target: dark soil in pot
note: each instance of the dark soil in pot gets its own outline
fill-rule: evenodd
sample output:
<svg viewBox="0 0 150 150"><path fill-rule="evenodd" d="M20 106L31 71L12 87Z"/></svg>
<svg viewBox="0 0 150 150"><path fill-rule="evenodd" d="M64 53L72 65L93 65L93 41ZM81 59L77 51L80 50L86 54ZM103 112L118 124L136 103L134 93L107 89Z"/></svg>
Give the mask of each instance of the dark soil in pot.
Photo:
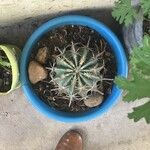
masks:
<svg viewBox="0 0 150 150"><path fill-rule="evenodd" d="M11 88L12 80L12 76L11 67L1 65L3 64L1 63L5 63L4 62L8 65L9 65L9 61L5 53L1 50L0 51L0 92L6 92L10 90Z"/></svg>
<svg viewBox="0 0 150 150"><path fill-rule="evenodd" d="M47 33L38 43L35 47L32 53L28 69L29 73L29 78L32 84L33 89L34 89L39 97L48 105L54 109L60 110L66 112L81 112L86 111L95 107L99 107L101 104L107 97L111 92L113 84L113 80L116 74L116 64L115 60L114 55L108 43L95 31L87 27L72 25L66 25L68 26L61 27ZM63 51L65 48L65 52L68 52L70 47L74 42L75 47L86 47L90 48L89 53L92 53L95 58L97 54L98 62L96 63L103 63L103 67L99 72L105 80L96 83L97 93L101 93L101 97L99 96L97 101L94 100L98 98L96 96L92 102L92 106L89 106L89 104L86 104L84 99L79 95L74 99L73 98L71 104L69 99L66 95L66 93L60 92L58 88L56 88L56 84L52 83L52 66L57 65L56 59ZM87 97L89 97L94 93L88 90Z"/></svg>

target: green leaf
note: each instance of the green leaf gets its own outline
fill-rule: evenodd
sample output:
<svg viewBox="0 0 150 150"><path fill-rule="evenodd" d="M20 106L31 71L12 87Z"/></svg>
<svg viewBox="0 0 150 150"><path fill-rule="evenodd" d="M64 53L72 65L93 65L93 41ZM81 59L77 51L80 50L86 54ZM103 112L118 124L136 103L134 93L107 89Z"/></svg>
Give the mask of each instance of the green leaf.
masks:
<svg viewBox="0 0 150 150"><path fill-rule="evenodd" d="M124 98L124 100L129 102L132 101L146 97L150 97L150 36L145 35L144 37L142 46L134 48L130 58L130 67L131 65L130 72L130 76L133 78L129 79L126 79L121 77L117 77L115 80L115 83L119 85L118 86L127 91L127 93Z"/></svg>
<svg viewBox="0 0 150 150"><path fill-rule="evenodd" d="M116 77L115 82L119 87L127 91L127 92L123 100L128 102L133 101L147 97L150 97L150 36L146 35L145 35L143 39L143 43L138 47L136 47L134 48L130 58L130 79L128 79L121 77ZM150 102L136 108L134 108L134 112L129 114L129 118L132 119L132 118L136 121L137 121L143 117L146 119L147 123L150 123Z"/></svg>
<svg viewBox="0 0 150 150"><path fill-rule="evenodd" d="M140 3L143 10L144 15L149 17L147 18L150 18L150 0L141 0Z"/></svg>
<svg viewBox="0 0 150 150"><path fill-rule="evenodd" d="M129 119L134 119L135 122L139 121L141 118L145 118L146 122L149 123L150 123L150 101L149 101L143 105L140 106L132 109L135 110L133 112L128 114Z"/></svg>
<svg viewBox="0 0 150 150"><path fill-rule="evenodd" d="M140 75L136 73L138 72L135 72L133 76L134 76L134 79L133 80L129 80L125 78L120 77L116 77L115 81L116 85L117 83L119 87L127 91L127 93L124 97L124 101L130 102L131 101L135 101L136 99L140 99L146 97L150 97L150 80L144 78Z"/></svg>
<svg viewBox="0 0 150 150"><path fill-rule="evenodd" d="M5 61L0 58L0 66L6 67L10 68L11 66L9 62Z"/></svg>
<svg viewBox="0 0 150 150"><path fill-rule="evenodd" d="M127 26L133 23L134 18L136 18L136 14L137 14L136 10L131 6L131 0L119 0L115 2L115 6L112 12L112 16L121 24L123 23Z"/></svg>
<svg viewBox="0 0 150 150"><path fill-rule="evenodd" d="M132 68L134 68L138 69L139 72L143 73L144 76L150 76L150 36L146 35L145 35L143 39L143 43L142 46L136 47L133 49L133 52L130 59L131 59L130 63Z"/></svg>

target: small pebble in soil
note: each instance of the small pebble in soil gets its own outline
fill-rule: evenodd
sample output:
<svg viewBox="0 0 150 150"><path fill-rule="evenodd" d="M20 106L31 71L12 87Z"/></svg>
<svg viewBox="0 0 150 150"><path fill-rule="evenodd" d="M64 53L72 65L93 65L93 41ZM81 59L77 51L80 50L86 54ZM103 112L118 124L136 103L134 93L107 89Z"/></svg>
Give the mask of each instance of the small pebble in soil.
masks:
<svg viewBox="0 0 150 150"><path fill-rule="evenodd" d="M87 106L91 108L91 107L95 107L99 105L103 102L104 96L99 94L97 94L95 95L89 96L85 101L84 99L84 104Z"/></svg>
<svg viewBox="0 0 150 150"><path fill-rule="evenodd" d="M37 53L36 58L37 61L42 64L45 64L48 58L48 48L46 47L42 47L44 48L40 48Z"/></svg>
<svg viewBox="0 0 150 150"><path fill-rule="evenodd" d="M35 61L31 61L29 64L28 72L29 76L29 79L32 84L36 84L38 82L43 80L47 78L48 74L47 70L40 64L39 63Z"/></svg>

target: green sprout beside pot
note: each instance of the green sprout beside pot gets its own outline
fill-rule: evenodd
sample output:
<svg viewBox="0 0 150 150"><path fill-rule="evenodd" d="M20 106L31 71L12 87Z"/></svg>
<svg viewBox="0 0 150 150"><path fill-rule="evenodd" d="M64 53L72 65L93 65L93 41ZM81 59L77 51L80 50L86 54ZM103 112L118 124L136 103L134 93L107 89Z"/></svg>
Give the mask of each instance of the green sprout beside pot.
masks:
<svg viewBox="0 0 150 150"><path fill-rule="evenodd" d="M19 77L19 64L20 49L15 46L11 45L0 45L0 70L1 74L0 81L0 95L4 95L9 93L13 90L19 87L20 86ZM6 79L7 77L7 81Z"/></svg>
<svg viewBox="0 0 150 150"><path fill-rule="evenodd" d="M115 79L115 83L120 87L126 91L126 94L124 98L124 101L131 102L131 101L140 100L143 98L148 98L148 101L144 104L135 108L133 108L133 112L128 114L129 119L134 119L135 122L139 121L141 118L145 118L146 122L150 124L150 34L149 36L150 31L147 31L149 32L145 35L144 35L142 43L139 45L135 45L135 46L132 51L130 58L129 67L130 65L129 77L130 75L129 79L121 78L123 77L118 77ZM150 1L148 0L141 0L139 4L141 4L136 8L134 8L131 4L131 0L123 1L125 0L119 0L115 3L115 7L113 10L112 15L120 24L124 23L126 27L127 26L131 25L133 22L135 18L136 20L139 16L138 15L141 10L148 21L149 21L150 17Z"/></svg>

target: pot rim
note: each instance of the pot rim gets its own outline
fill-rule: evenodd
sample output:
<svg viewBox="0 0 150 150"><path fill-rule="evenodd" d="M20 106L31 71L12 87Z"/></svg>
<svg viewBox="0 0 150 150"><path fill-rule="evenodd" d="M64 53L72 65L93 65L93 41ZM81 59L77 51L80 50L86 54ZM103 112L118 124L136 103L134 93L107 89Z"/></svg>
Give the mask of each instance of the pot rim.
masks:
<svg viewBox="0 0 150 150"><path fill-rule="evenodd" d="M102 23L92 18L84 16L76 15L66 15L68 16L63 16L50 20L47 22L43 24L37 29L35 31L30 37L26 43L23 49L21 60L21 68L20 66L21 74L21 80L24 92L29 101L33 104L32 105L49 118L60 121L65 122L81 122L93 119L98 116L100 116L118 102L120 95L121 97L122 90L120 89L115 85L113 85L112 94L108 96L101 106L94 109L92 109L86 112L78 113L72 113L55 110L47 105L37 96L32 88L28 78L27 68L28 66L28 61L32 50L34 46L43 35L49 31L55 28L62 26L71 24L76 25L80 25L87 26L95 30L108 42L112 49L114 53L116 58L117 68L117 75L124 76L122 77L127 77L128 70L127 61L123 48L121 44L115 34L107 27Z"/></svg>

